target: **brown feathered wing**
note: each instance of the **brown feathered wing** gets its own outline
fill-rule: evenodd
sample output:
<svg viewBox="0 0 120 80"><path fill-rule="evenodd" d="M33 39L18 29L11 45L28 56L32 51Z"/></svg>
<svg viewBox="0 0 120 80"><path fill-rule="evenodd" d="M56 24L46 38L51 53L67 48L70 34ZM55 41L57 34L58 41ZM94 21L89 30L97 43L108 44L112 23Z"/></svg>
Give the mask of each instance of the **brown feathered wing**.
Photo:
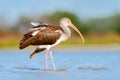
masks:
<svg viewBox="0 0 120 80"><path fill-rule="evenodd" d="M44 29L40 29L38 33L34 36L32 36L32 35L34 31L31 31L23 35L23 37L20 41L19 49L20 48L21 49L25 48L30 45L37 45L35 46L42 45L50 45L54 44L57 40L58 39L59 39L61 34L59 32L55 32L56 30L60 30L62 28L55 26L56 27L49 26L51 27L47 27Z"/></svg>

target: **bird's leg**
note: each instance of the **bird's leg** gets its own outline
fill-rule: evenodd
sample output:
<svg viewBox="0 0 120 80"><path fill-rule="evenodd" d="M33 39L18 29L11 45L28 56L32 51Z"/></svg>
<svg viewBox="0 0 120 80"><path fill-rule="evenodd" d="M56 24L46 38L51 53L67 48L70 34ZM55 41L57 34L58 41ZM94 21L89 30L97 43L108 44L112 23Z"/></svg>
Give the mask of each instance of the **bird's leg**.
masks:
<svg viewBox="0 0 120 80"><path fill-rule="evenodd" d="M45 70L49 69L48 68L48 54L49 50L47 50L45 56Z"/></svg>
<svg viewBox="0 0 120 80"><path fill-rule="evenodd" d="M52 63L53 69L56 70L56 67L54 61L52 54L52 50L50 48L50 59Z"/></svg>

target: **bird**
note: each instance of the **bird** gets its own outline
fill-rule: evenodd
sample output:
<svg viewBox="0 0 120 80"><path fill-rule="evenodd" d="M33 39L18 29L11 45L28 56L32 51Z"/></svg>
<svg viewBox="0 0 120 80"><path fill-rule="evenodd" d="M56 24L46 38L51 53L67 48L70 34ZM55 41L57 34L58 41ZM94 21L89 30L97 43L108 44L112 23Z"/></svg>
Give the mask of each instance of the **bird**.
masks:
<svg viewBox="0 0 120 80"><path fill-rule="evenodd" d="M56 70L56 66L52 55L52 48L62 42L65 41L70 38L71 34L71 32L70 28L71 28L78 33L78 34L81 38L81 39L84 44L84 38L80 31L79 31L71 21L69 18L65 17L63 18L61 18L59 22L59 25L55 25L49 24L42 22L31 22L32 26L33 26L32 29L29 29L30 31L24 34L23 35L23 36L19 42L19 49L23 49L31 45L34 46L36 46L36 48L32 54L30 55L30 59L38 53L42 52L42 51L46 50L45 56L44 60L45 58L45 70L48 70L48 54L50 55L50 59L53 67L53 70Z"/></svg>

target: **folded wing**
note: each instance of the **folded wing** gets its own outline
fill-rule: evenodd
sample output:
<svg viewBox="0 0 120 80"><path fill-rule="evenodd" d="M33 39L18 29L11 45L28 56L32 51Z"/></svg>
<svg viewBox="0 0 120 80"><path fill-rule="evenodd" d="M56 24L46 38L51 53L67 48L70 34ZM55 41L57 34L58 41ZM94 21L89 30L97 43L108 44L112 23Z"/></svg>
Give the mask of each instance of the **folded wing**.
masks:
<svg viewBox="0 0 120 80"><path fill-rule="evenodd" d="M29 32L25 34L24 35L22 39L20 40L20 44L19 48L22 49L30 45L52 45L53 44L60 38L61 34L59 32L55 32L56 30L60 30L61 28L56 26L52 27L54 26L47 26L46 28L38 30L34 30ZM32 35L36 32L34 31L39 31L34 35Z"/></svg>

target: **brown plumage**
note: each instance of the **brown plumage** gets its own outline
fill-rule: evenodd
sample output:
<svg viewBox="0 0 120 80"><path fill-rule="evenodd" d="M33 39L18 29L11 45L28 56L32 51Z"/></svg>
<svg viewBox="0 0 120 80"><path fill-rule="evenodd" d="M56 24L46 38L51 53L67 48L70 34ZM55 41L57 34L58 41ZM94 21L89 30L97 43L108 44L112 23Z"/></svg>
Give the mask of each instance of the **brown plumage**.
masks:
<svg viewBox="0 0 120 80"><path fill-rule="evenodd" d="M50 45L54 44L57 40L58 39L59 39L61 34L57 32L54 31L58 30L62 30L59 26L55 26L47 25L48 26L44 28L46 29L42 29L34 30L24 34L22 40L21 38L19 45L20 43L19 48L22 49L23 49L29 46L30 45L37 45L35 46L44 45ZM46 49L39 49L37 48L31 55L33 56L35 54L44 50ZM39 31L37 34L33 36L32 34L36 31ZM30 58L32 58L31 56Z"/></svg>
<svg viewBox="0 0 120 80"><path fill-rule="evenodd" d="M30 55L30 59L36 54L39 52L41 52L45 50L45 48L36 48L36 50Z"/></svg>
<svg viewBox="0 0 120 80"><path fill-rule="evenodd" d="M41 23L35 22L31 22L31 23L33 26L33 28L29 30L32 30L28 32L29 33L24 34L22 39L20 40L20 44L19 48L22 49L23 49L31 45L37 46L36 50L30 55L30 59L31 58L36 54L39 52L46 50L45 59L45 68L47 71L48 67L48 54L50 54L50 59L52 63L54 71L55 69L56 71L56 68L52 54L52 47L53 47L59 44L60 42L65 41L70 38L71 34L71 32L70 28L71 28L77 32L81 38L84 43L84 39L82 35L78 29L74 26L69 18L61 18L61 20L59 22L59 26L51 25L45 24L47 23L39 22Z"/></svg>

